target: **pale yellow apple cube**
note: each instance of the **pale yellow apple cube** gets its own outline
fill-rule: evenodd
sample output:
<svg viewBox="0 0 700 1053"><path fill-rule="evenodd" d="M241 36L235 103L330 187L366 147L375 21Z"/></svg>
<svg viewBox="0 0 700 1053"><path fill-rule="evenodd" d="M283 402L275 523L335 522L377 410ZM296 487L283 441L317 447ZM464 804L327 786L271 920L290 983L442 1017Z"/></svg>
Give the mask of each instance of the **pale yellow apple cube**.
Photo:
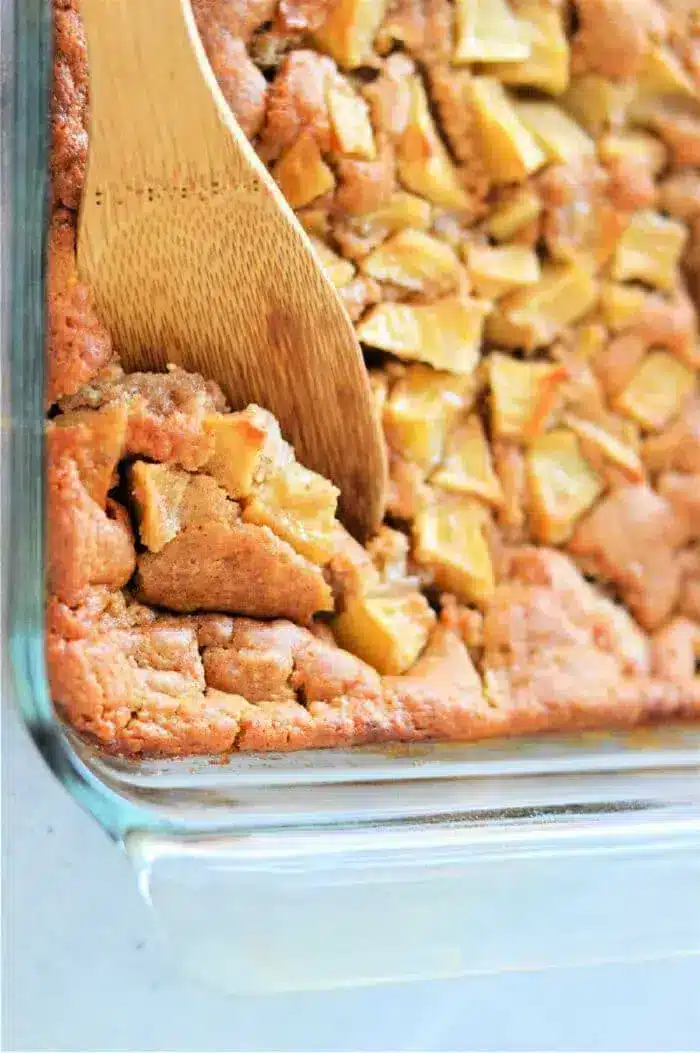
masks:
<svg viewBox="0 0 700 1053"><path fill-rule="evenodd" d="M477 497L492 505L500 505L503 501L503 492L493 466L490 448L479 415L473 414L462 424L458 426L450 433L446 445L445 454L441 464L431 477L431 483L449 492Z"/></svg>
<svg viewBox="0 0 700 1053"><path fill-rule="evenodd" d="M130 482L131 494L137 509L140 541L152 552L158 552L181 531L181 510L187 488L193 476L182 470L166 464L154 464L136 460L130 470Z"/></svg>
<svg viewBox="0 0 700 1053"><path fill-rule="evenodd" d="M349 89L331 87L327 94L328 100L328 108L336 145L340 153L348 156L366 160L374 159L376 150L368 106L364 99Z"/></svg>
<svg viewBox="0 0 700 1053"><path fill-rule="evenodd" d="M639 454L635 448L597 423L567 413L562 420L572 432L577 435L580 440L591 445L607 461L613 466L618 469L632 482L641 482L644 477L644 470Z"/></svg>
<svg viewBox="0 0 700 1053"><path fill-rule="evenodd" d="M591 158L595 156L596 149L594 141L582 128L555 103L545 102L524 101L516 103L516 113L550 161L571 164L583 158Z"/></svg>
<svg viewBox="0 0 700 1053"><path fill-rule="evenodd" d="M567 326L579 320L595 306L598 298L598 284L588 268L574 263L549 263L543 265L540 280L534 285L519 289L500 300L487 321L487 335L493 342L502 346L531 350L548 344Z"/></svg>
<svg viewBox="0 0 700 1053"><path fill-rule="evenodd" d="M530 44L530 55L523 60L498 63L490 67L490 71L503 83L509 85L537 88L553 95L558 95L565 91L569 83L569 48L565 31L562 11L557 7L538 0L518 0L517 16Z"/></svg>
<svg viewBox="0 0 700 1053"><path fill-rule="evenodd" d="M538 256L533 250L523 246L493 246L473 244L468 244L463 248L469 274L476 292L479 296L488 299L497 299L516 288L535 285L541 277Z"/></svg>
<svg viewBox="0 0 700 1053"><path fill-rule="evenodd" d="M363 272L380 281L386 281L411 291L426 291L433 295L446 294L457 286L461 269L460 262L453 249L442 241L419 230L408 229L400 231L389 238L363 260L361 265Z"/></svg>
<svg viewBox="0 0 700 1053"><path fill-rule="evenodd" d="M324 269L336 288L341 288L349 283L355 275L356 270L353 264L336 253L324 242L317 238L312 237L311 241L323 265Z"/></svg>
<svg viewBox="0 0 700 1053"><path fill-rule="evenodd" d="M637 91L640 96L646 95L654 97L661 96L684 96L691 99L697 99L698 95L694 82L677 55L668 44L653 42L647 51L643 67L637 79Z"/></svg>
<svg viewBox="0 0 700 1053"><path fill-rule="evenodd" d="M485 76L475 76L471 83L471 92L480 134L484 158L492 180L497 183L505 183L521 181L544 164L547 158L531 134L519 118L512 100L497 79Z"/></svg>
<svg viewBox="0 0 700 1053"><path fill-rule="evenodd" d="M561 103L580 123L591 134L598 137L605 129L616 128L624 124L629 107L634 95L634 83L614 81L594 73L590 73L573 78L567 91L561 99Z"/></svg>
<svg viewBox="0 0 700 1053"><path fill-rule="evenodd" d="M456 0L455 16L456 22L456 44L453 59L455 63L515 61L528 59L531 51L529 36L513 13L505 0Z"/></svg>
<svg viewBox="0 0 700 1053"><path fill-rule="evenodd" d="M322 25L313 35L314 42L324 51L331 55L342 68L354 69L369 62L372 58L374 39L384 17L388 0L336 0L330 7L330 13Z"/></svg>
<svg viewBox="0 0 700 1053"><path fill-rule="evenodd" d="M342 612L333 619L331 627L338 644L372 666L382 675L396 675L406 672L419 656L427 642L436 620L435 615L422 594L398 589L394 595L390 591L385 595L354 594L347 597Z"/></svg>
<svg viewBox="0 0 700 1053"><path fill-rule="evenodd" d="M696 374L672 354L658 350L647 354L628 384L615 400L614 409L630 417L646 430L660 430L679 412L686 397L697 385Z"/></svg>
<svg viewBox="0 0 700 1053"><path fill-rule="evenodd" d="M408 367L405 374L393 387L384 408L383 417L384 430L390 447L406 459L420 466L425 474L442 460L447 432L457 418L472 402L475 389L471 379L435 370L422 365Z"/></svg>
<svg viewBox="0 0 700 1053"><path fill-rule="evenodd" d="M457 171L436 128L431 114L422 80L417 76L413 76L410 85L410 105L407 125L398 145L397 160L397 170L400 181L406 189L443 208L460 210L470 206L470 198L460 182Z"/></svg>
<svg viewBox="0 0 700 1053"><path fill-rule="evenodd" d="M668 164L668 150L661 140L650 134L642 131L634 132L623 132L612 132L603 137L598 144L598 150L601 160L605 163L617 161L630 161L643 166L654 176L658 176Z"/></svg>
<svg viewBox="0 0 700 1053"><path fill-rule="evenodd" d="M268 412L257 407L250 407L242 412L227 414L209 414L204 418L203 427L212 444L212 453L202 468L220 483L232 498L244 498L250 496L255 486L264 481L267 474L277 470L276 455L283 457L286 444L283 443L277 422Z"/></svg>
<svg viewBox="0 0 700 1053"><path fill-rule="evenodd" d="M358 338L369 346L392 353L403 359L426 362L436 368L463 374L471 374L479 363L484 320L491 307L490 303L463 296L452 296L427 304L382 303L371 309L357 328Z"/></svg>
<svg viewBox="0 0 700 1053"><path fill-rule="evenodd" d="M392 233L403 229L426 230L430 227L432 220L432 208L429 202L422 198L406 191L395 191L385 205L376 211L365 216L366 221L373 226L386 228L388 232Z"/></svg>
<svg viewBox="0 0 700 1053"><path fill-rule="evenodd" d="M463 602L485 605L495 592L495 575L490 550L485 532L488 520L484 506L469 498L451 499L430 504L420 512L413 524L414 557L417 562L431 571L437 587L453 593Z"/></svg>
<svg viewBox="0 0 700 1053"><path fill-rule="evenodd" d="M511 195L491 212L486 221L486 227L490 235L497 241L501 242L510 240L524 227L538 218L542 210L542 205L539 197L530 187L520 187Z"/></svg>
<svg viewBox="0 0 700 1053"><path fill-rule="evenodd" d="M256 487L243 510L243 519L247 522L268 526L277 536L288 542L300 555L321 566L325 565L333 554L337 527L336 512L339 491L330 481L306 468L295 461L291 461Z"/></svg>
<svg viewBox="0 0 700 1053"><path fill-rule="evenodd" d="M282 155L272 168L272 173L285 197L292 208L302 208L335 187L335 177L331 169L323 160L320 149L314 137L308 133L302 133L296 140Z"/></svg>
<svg viewBox="0 0 700 1053"><path fill-rule="evenodd" d="M527 451L527 475L530 500L530 520L537 539L543 543L557 545L566 542L572 534L577 521L593 504L604 489L603 481L582 454L577 436L569 429L557 429L536 438Z"/></svg>
<svg viewBox="0 0 700 1053"><path fill-rule="evenodd" d="M678 264L688 236L687 226L677 221L667 218L652 210L645 210L635 213L617 244L612 266L612 277L619 281L640 280L665 291L671 291L678 281Z"/></svg>
<svg viewBox="0 0 700 1053"><path fill-rule="evenodd" d="M610 281L601 282L599 307L601 315L605 323L614 333L631 326L644 308L648 294L643 288L633 285Z"/></svg>
<svg viewBox="0 0 700 1053"><path fill-rule="evenodd" d="M493 433L499 438L527 442L542 431L557 401L561 387L568 375L566 368L554 363L521 361L510 356L495 352L487 359L491 391L491 418Z"/></svg>

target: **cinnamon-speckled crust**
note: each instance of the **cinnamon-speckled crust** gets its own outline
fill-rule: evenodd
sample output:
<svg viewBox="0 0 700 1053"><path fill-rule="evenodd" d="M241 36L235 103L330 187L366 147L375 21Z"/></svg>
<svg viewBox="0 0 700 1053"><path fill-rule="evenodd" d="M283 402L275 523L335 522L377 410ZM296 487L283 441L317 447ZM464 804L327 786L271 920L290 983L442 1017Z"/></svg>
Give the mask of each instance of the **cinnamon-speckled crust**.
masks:
<svg viewBox="0 0 700 1053"><path fill-rule="evenodd" d="M348 215L369 213L379 209L387 203L395 187L394 166L394 148L387 138L380 138L377 144L377 155L375 159L366 161L351 159L343 159L338 164L338 177L339 183L335 199L335 206L342 212Z"/></svg>
<svg viewBox="0 0 700 1053"><path fill-rule="evenodd" d="M118 366L108 369L71 399L61 402L64 410L120 405L126 406L128 412L125 453L130 456L143 456L155 461L179 465L188 470L197 470L212 454L211 440L203 428L204 417L225 407L223 393L215 382L205 380L199 375L171 366L167 373L140 373L124 374Z"/></svg>
<svg viewBox="0 0 700 1053"><path fill-rule="evenodd" d="M566 730L600 726L627 727L653 719L700 716L700 679L689 676L689 630L672 634L668 645L655 641L654 673L683 661L683 677L674 683L650 675L649 647L644 637L643 669L634 669L635 647L625 654L626 626L610 631L619 614L597 609L597 596L561 554L528 549L521 554L523 580L504 585L486 620L485 685L459 635L443 625L437 626L422 657L407 675L381 679L361 661L290 622L265 623L240 618L159 616L139 626L140 609L80 618L81 631L70 638L51 630L48 635L48 659L53 695L67 719L109 751L132 755L218 754L233 751L290 750L393 741L466 740L544 730ZM557 570L576 585L570 594L548 588L550 555ZM586 589L593 609L581 612L576 603Z"/></svg>
<svg viewBox="0 0 700 1053"><path fill-rule="evenodd" d="M216 24L207 24L202 36L203 44L213 71L224 95L246 136L253 137L259 132L265 117L267 82L248 54L244 41L233 35L223 26Z"/></svg>
<svg viewBox="0 0 700 1053"><path fill-rule="evenodd" d="M88 144L87 127L88 81L87 50L84 30L80 19L76 0L54 0L54 82L51 112L51 170L54 199L58 203L74 210L78 207L85 173Z"/></svg>
<svg viewBox="0 0 700 1053"><path fill-rule="evenodd" d="M260 136L258 149L263 160L270 163L276 160L285 149L293 144L302 131L311 132L323 151L330 149L331 133L326 91L328 83L337 73L335 63L328 57L309 50L299 49L285 57L269 90L266 120Z"/></svg>
<svg viewBox="0 0 700 1053"><path fill-rule="evenodd" d="M92 296L86 285L78 280L75 259L75 240L74 215L60 208L54 213L49 234L48 277L49 324L47 358L46 403L51 405L63 397L73 395L93 378L112 356L112 344L110 336L95 314Z"/></svg>
<svg viewBox="0 0 700 1053"><path fill-rule="evenodd" d="M593 72L614 80L631 79L639 74L647 51L650 37L663 35L666 21L662 8L653 0L576 0L576 10L581 23L572 44L572 66L576 72Z"/></svg>
<svg viewBox="0 0 700 1053"><path fill-rule="evenodd" d="M159 552L146 552L139 557L136 585L140 598L147 603L182 612L201 610L233 611L263 618L285 616L306 625L317 611L332 609L331 593L319 568L298 555L290 545L276 536L268 527L239 522L228 524L213 522L189 525Z"/></svg>
<svg viewBox="0 0 700 1053"><path fill-rule="evenodd" d="M677 520L670 502L645 485L618 488L612 492L578 525L568 549L599 576L612 582L620 591L626 603L645 629L656 629L670 614L678 598L680 587L680 569L677 554L686 530Z"/></svg>
<svg viewBox="0 0 700 1053"><path fill-rule="evenodd" d="M386 16L381 30L389 39L401 42L410 54L428 65L445 61L450 58L453 30L454 9L450 0L395 0L388 7Z"/></svg>
<svg viewBox="0 0 700 1053"><path fill-rule="evenodd" d="M89 492L87 483L81 472L81 447L87 440L83 428L61 427L50 423L47 436L47 556L49 589L57 599L73 606L83 600L91 586L102 585L117 589L127 583L136 568L136 554L128 513L120 504L105 497L100 504Z"/></svg>

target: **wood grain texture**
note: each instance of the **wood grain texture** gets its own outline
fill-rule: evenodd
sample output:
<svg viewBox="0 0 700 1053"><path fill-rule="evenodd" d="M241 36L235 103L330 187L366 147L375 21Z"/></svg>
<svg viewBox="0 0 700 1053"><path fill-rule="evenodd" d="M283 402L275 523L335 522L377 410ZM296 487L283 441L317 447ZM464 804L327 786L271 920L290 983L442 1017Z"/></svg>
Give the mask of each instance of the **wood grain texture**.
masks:
<svg viewBox="0 0 700 1053"><path fill-rule="evenodd" d="M78 263L81 277L92 286L100 314L110 329L127 369L161 370L169 361L218 381L235 409L253 401L273 411L302 462L334 481L341 489L341 515L348 528L363 541L375 532L382 518L386 471L384 449L360 349L351 322L306 235L231 114L207 62L187 0L82 0L81 11L86 27L91 77L90 153L79 226Z"/></svg>

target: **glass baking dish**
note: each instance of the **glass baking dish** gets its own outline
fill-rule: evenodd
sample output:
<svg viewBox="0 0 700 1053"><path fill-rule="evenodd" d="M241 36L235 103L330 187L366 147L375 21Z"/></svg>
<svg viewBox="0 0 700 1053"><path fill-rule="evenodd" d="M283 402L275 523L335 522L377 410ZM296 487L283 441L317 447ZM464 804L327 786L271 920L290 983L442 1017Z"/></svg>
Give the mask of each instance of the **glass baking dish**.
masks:
<svg viewBox="0 0 700 1053"><path fill-rule="evenodd" d="M49 5L40 0L3 6L12 54L5 56L8 116L2 120L10 164L9 264L5 268L3 318L10 330L7 416L9 521L4 556L9 652L17 701L37 745L63 784L129 854L144 894L169 936L177 958L199 976L237 992L302 989L700 953L700 730L697 725L470 744L429 744L291 754L235 755L227 760L127 761L103 755L60 723L49 699L43 656L42 432L43 428L44 238L47 215L47 100L50 65Z"/></svg>

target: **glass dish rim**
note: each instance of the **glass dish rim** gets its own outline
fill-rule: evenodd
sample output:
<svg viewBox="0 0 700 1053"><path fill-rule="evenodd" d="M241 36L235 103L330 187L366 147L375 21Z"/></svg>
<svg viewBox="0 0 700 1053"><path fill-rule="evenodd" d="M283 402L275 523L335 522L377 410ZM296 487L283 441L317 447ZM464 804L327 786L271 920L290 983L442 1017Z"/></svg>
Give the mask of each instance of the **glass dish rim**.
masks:
<svg viewBox="0 0 700 1053"><path fill-rule="evenodd" d="M3 283L3 296L10 294L3 312L10 322L10 380L9 489L16 498L9 505L9 559L3 560L7 576L9 656L15 691L25 721L44 758L68 789L111 835L121 839L130 830L177 833L198 828L177 815L177 808L158 812L147 795L221 788L262 793L263 789L301 787L320 793L321 788L367 785L447 783L451 780L523 777L528 766L511 755L530 751L530 775L546 779L556 772L547 769L543 759L555 757L560 773L598 780L599 793L605 797L599 776L624 770L648 774L692 771L700 759L700 726L619 732L585 733L574 748L570 736L541 735L531 739L494 740L471 744L429 743L407 746L399 744L294 754L233 754L227 765L189 758L173 762L125 761L108 757L65 730L50 701L43 654L44 622L43 550L43 395L45 314L45 242L48 214L48 98L51 63L50 5L41 0L29 0L14 6L9 61L11 119L9 123L11 232L9 280ZM594 759L585 742L593 734L609 739L605 757ZM640 737L657 734L668 740L665 748L639 747ZM651 797L659 804L665 797L663 778ZM227 816L229 825L237 821L235 806ZM335 819L320 809L330 823L348 821ZM488 757L501 750L498 762Z"/></svg>

